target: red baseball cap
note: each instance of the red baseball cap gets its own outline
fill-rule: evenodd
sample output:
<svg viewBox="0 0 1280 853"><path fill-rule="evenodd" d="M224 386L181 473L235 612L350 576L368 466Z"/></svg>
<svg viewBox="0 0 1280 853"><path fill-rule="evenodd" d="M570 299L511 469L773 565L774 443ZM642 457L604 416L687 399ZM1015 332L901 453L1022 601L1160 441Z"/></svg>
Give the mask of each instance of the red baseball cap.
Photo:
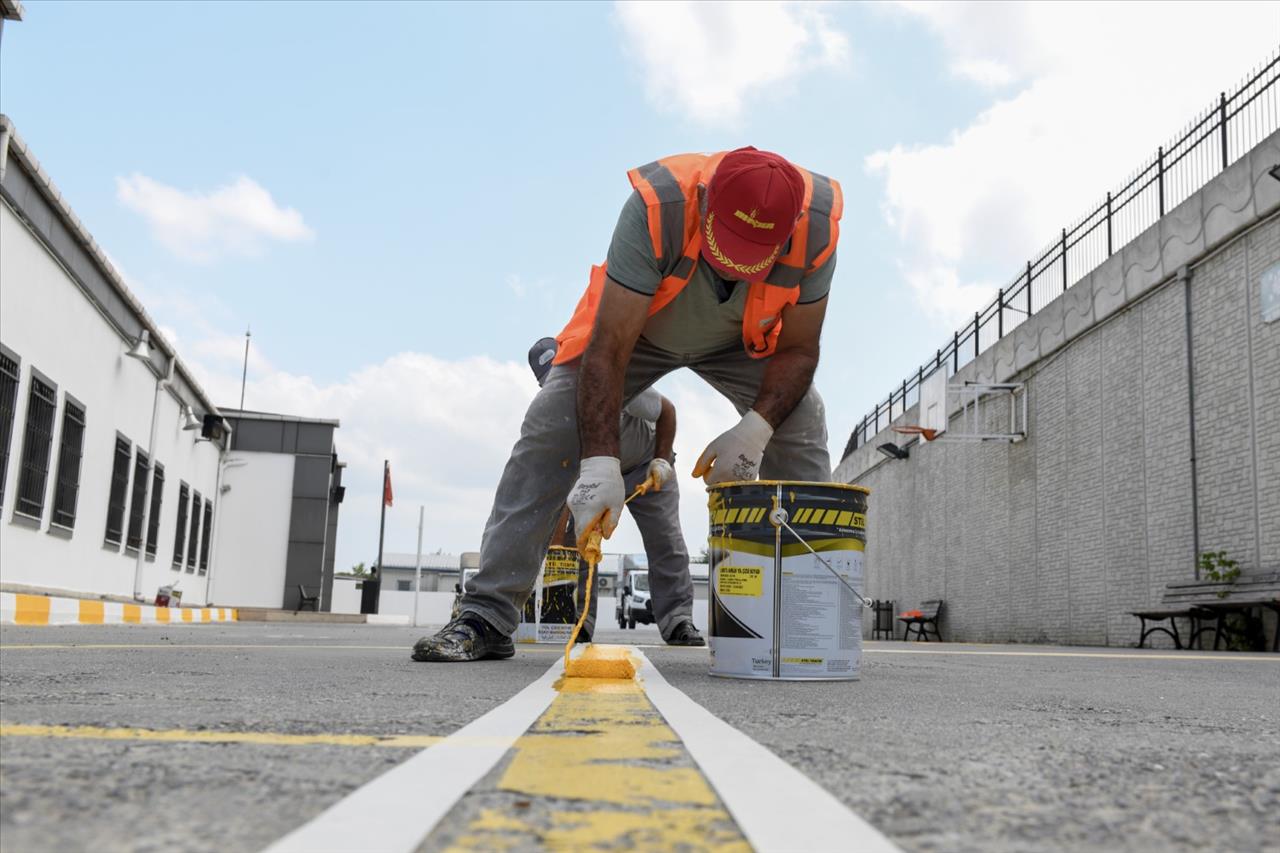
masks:
<svg viewBox="0 0 1280 853"><path fill-rule="evenodd" d="M713 175L707 189L707 209L704 221L702 254L706 261L724 277L737 280L760 281L765 278L791 234L802 211L805 184L798 170L784 158L776 154L746 147L726 153Z"/></svg>

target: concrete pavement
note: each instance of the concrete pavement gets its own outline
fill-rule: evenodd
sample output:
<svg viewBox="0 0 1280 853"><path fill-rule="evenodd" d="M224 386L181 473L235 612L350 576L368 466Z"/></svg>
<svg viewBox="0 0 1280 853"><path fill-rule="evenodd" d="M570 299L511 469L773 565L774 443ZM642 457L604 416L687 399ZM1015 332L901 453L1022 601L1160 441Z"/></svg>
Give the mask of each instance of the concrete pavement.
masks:
<svg viewBox="0 0 1280 853"><path fill-rule="evenodd" d="M868 644L861 682L820 684L762 683L709 678L705 650L663 648L655 630L606 631L599 641L646 644L643 650L673 686L798 769L906 850L1265 850L1280 837L1280 656L888 643ZM520 647L515 660L463 666L413 664L407 651L422 630L368 626L237 624L172 630L160 627L3 628L0 640L0 846L5 850L260 850L414 754L428 739L386 744L343 738L348 735L441 737L502 705L549 669L556 649ZM475 823L478 805L509 802L494 793L515 759L534 767L534 753L502 762L448 812L431 837L442 844ZM710 822L727 850L742 840L722 820ZM672 768L693 766L686 756L670 753ZM211 731L234 742L201 742ZM528 837L513 849L536 849Z"/></svg>

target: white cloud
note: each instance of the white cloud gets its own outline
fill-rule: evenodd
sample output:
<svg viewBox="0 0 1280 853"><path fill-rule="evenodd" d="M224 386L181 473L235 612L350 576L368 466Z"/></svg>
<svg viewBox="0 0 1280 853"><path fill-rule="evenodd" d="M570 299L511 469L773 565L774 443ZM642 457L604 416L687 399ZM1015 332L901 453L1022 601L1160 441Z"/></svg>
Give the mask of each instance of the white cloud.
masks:
<svg viewBox="0 0 1280 853"><path fill-rule="evenodd" d="M295 242L312 240L315 234L296 209L279 207L268 191L247 176L240 176L231 183L207 193L185 192L138 173L117 178L117 199L128 208L142 215L147 221L155 238L174 253L189 260L207 262L225 254L253 255L259 253L265 241Z"/></svg>
<svg viewBox="0 0 1280 853"><path fill-rule="evenodd" d="M1211 102L1220 90L1232 88L1275 47L1275 33L1280 30L1280 4L1166 4L1154 15L1148 3L910 4L901 7L940 39L952 73L984 87L1012 87L966 125L943 140L924 144L903 142L868 156L866 168L884 181L883 211L901 239L904 277L928 315L948 327L968 319L994 295L996 285L1011 282L1022 262L1095 204Z"/></svg>
<svg viewBox="0 0 1280 853"><path fill-rule="evenodd" d="M746 98L766 96L795 77L817 70L845 68L849 58L849 38L833 26L818 4L771 2L627 2L617 2L616 11L628 44L640 61L649 99L660 108L671 109L703 123L732 122L739 118Z"/></svg>

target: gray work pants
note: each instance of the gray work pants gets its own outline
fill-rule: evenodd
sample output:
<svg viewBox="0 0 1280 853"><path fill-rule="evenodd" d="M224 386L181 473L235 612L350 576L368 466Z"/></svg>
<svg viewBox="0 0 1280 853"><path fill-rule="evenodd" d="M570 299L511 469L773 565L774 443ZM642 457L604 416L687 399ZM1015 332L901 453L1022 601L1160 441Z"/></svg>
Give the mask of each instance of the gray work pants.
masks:
<svg viewBox="0 0 1280 853"><path fill-rule="evenodd" d="M520 435L502 474L481 543L480 570L468 583L460 611L477 615L507 634L514 633L524 602L531 593L556 522L578 474L579 446L576 412L578 367L576 362L554 367L527 410ZM624 405L663 376L682 367L690 368L730 401L740 413L745 413L757 396L766 361L749 357L740 346L707 356L681 357L659 349L641 339L637 343L626 371L623 395ZM829 482L831 475L824 404L812 385L788 418L776 430L765 451L759 475L763 478ZM628 458L629 447L623 446L622 470L629 471L648 461L638 456ZM657 577L649 578L657 596Z"/></svg>
<svg viewBox="0 0 1280 853"><path fill-rule="evenodd" d="M665 639L683 621L692 620L693 590L689 569L689 558L679 519L679 496L677 483L674 479L657 492L649 492L637 497L626 506L640 531L648 563L652 607L656 623ZM624 475L625 493L629 496L647 478L648 466L647 461ZM583 628L593 636L600 588L597 577L592 593L588 615ZM584 560L579 572L578 602L580 614L585 595L587 568ZM620 572L618 579L620 585L623 578Z"/></svg>

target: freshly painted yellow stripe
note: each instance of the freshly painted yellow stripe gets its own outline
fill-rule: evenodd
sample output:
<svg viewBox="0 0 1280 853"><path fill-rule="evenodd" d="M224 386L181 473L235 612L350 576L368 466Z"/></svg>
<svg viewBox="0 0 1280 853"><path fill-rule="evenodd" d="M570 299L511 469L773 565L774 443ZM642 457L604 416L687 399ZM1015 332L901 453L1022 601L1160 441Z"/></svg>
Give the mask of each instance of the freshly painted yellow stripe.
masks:
<svg viewBox="0 0 1280 853"><path fill-rule="evenodd" d="M123 613L122 618L124 623L137 624L141 622L141 607L137 605L125 604L123 607Z"/></svg>
<svg viewBox="0 0 1280 853"><path fill-rule="evenodd" d="M44 596L16 594L15 623L19 625L47 625L49 621L51 598Z"/></svg>
<svg viewBox="0 0 1280 853"><path fill-rule="evenodd" d="M158 607L154 609L155 617L155 621L158 623L168 623L171 621L170 608L164 607Z"/></svg>
<svg viewBox="0 0 1280 853"><path fill-rule="evenodd" d="M552 810L536 823L504 810L484 809L474 818L450 850L507 850L536 838L540 846L555 850L612 849L747 851L751 849L705 779L684 751L679 739L649 702L635 679L570 679L560 681L560 694L544 714L515 745L511 761L497 785L501 789L545 801ZM568 799L588 808L571 810L556 806Z"/></svg>
<svg viewBox="0 0 1280 853"><path fill-rule="evenodd" d="M32 725L0 723L0 737L35 737L125 741L145 741L211 743L237 743L263 745L308 745L373 746L403 748L422 748L433 745L444 738L436 736L336 734L294 734L263 732L156 730L136 728L106 728L93 726Z"/></svg>
<svg viewBox="0 0 1280 853"><path fill-rule="evenodd" d="M180 611L182 621L189 623L193 621L193 611L189 608L182 608Z"/></svg>
<svg viewBox="0 0 1280 853"><path fill-rule="evenodd" d="M79 607L78 621L82 624L103 624L105 620L105 603L100 601L80 600Z"/></svg>

